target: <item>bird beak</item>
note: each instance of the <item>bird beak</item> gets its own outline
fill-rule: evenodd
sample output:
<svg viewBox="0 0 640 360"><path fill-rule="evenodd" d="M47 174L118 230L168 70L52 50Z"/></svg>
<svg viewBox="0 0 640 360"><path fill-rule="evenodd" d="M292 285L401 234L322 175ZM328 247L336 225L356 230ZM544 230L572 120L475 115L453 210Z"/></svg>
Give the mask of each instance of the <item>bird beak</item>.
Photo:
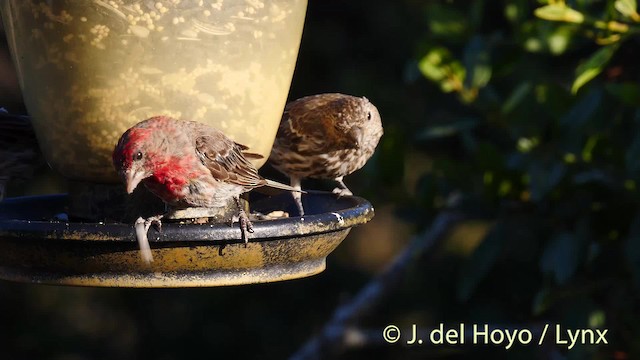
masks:
<svg viewBox="0 0 640 360"><path fill-rule="evenodd" d="M137 171L130 171L125 174L126 186L126 190L128 194L134 193L133 192L141 181L145 178L145 174L143 172Z"/></svg>
<svg viewBox="0 0 640 360"><path fill-rule="evenodd" d="M349 132L347 137L349 141L349 148L357 149L358 148L362 145L362 139L363 133L361 129L357 128L352 128Z"/></svg>

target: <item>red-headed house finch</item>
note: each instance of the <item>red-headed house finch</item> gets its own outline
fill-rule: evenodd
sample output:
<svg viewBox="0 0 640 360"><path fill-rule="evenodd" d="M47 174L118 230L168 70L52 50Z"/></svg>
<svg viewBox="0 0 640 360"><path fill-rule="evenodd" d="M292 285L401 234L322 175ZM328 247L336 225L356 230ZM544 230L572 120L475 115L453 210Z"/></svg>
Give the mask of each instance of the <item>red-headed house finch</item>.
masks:
<svg viewBox="0 0 640 360"><path fill-rule="evenodd" d="M304 97L287 104L284 111L269 160L275 168L290 178L291 186L300 191L302 178L334 179L340 186L333 191L340 196L352 194L343 182L343 177L361 168L372 155L383 133L381 119L377 109L366 97L357 97L336 93L330 93ZM304 215L300 192L291 192L301 215Z"/></svg>
<svg viewBox="0 0 640 360"><path fill-rule="evenodd" d="M138 123L123 134L115 148L112 156L114 167L125 182L127 193L131 194L141 182L155 195L169 205L176 208L200 207L211 208L225 207L232 197L238 205L242 239L248 242L246 231L253 232L252 225L239 202L239 195L258 187L267 186L287 190L296 190L288 186L262 178L247 158L262 158L262 155L245 152L249 148L233 141L219 130L197 122L177 120L166 116L156 116ZM158 222L160 217L154 217L145 222L145 236L151 222Z"/></svg>
<svg viewBox="0 0 640 360"><path fill-rule="evenodd" d="M28 179L32 177L35 170L45 163L33 129L30 121L27 116L13 115L8 114L5 110L0 108L0 201L4 198L6 185L9 181L17 179Z"/></svg>

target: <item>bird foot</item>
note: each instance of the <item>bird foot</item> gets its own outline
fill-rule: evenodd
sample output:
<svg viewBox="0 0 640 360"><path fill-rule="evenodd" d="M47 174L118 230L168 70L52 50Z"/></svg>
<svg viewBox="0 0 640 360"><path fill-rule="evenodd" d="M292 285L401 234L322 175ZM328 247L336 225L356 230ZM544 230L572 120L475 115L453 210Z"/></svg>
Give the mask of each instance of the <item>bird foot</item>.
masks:
<svg viewBox="0 0 640 360"><path fill-rule="evenodd" d="M160 232L162 228L162 224L161 220L163 217L163 215L157 215L148 218L144 220L145 231L149 231L147 230L152 226L150 225L155 225L156 229Z"/></svg>
<svg viewBox="0 0 640 360"><path fill-rule="evenodd" d="M153 261L153 257L150 248L148 237L148 231L151 226L155 225L158 231L161 231L161 221L162 215L156 215L158 216L153 216L146 219L139 217L136 221L134 226L136 233L136 237L139 245L140 251L141 256L144 262L148 264Z"/></svg>
<svg viewBox="0 0 640 360"><path fill-rule="evenodd" d="M301 198L294 196L294 200L298 209L299 215L301 217L303 217L305 213L304 210Z"/></svg>
<svg viewBox="0 0 640 360"><path fill-rule="evenodd" d="M241 209L237 215L232 217L231 222L231 227L236 222L240 223L241 233L241 237L245 244L245 247L248 242L248 233L253 233L254 231L252 223L243 209Z"/></svg>
<svg viewBox="0 0 640 360"><path fill-rule="evenodd" d="M339 197L348 196L353 196L353 194L349 189L345 188L336 187L332 192Z"/></svg>

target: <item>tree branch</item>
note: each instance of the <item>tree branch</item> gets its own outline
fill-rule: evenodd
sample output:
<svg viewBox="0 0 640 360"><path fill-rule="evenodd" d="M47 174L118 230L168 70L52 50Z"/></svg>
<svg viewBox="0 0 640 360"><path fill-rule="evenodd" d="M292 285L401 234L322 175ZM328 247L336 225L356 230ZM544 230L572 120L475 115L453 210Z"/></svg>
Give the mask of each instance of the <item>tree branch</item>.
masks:
<svg viewBox="0 0 640 360"><path fill-rule="evenodd" d="M326 358L339 354L346 346L358 343L357 332L351 331L356 323L366 315L370 313L402 284L402 280L408 272L411 266L416 260L423 259L425 255L433 250L445 238L452 226L465 219L461 214L445 212L437 216L427 231L415 237L405 249L385 270L364 286L352 300L340 306L335 310L331 319L327 322L322 330L318 335L311 339L292 356L289 360L305 360Z"/></svg>

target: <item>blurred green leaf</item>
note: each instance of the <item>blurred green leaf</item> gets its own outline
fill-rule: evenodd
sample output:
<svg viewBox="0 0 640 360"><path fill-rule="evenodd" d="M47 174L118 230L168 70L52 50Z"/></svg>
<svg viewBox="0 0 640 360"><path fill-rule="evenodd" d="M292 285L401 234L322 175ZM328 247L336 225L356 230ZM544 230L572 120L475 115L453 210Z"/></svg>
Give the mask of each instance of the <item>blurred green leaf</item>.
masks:
<svg viewBox="0 0 640 360"><path fill-rule="evenodd" d="M487 85L491 78L492 70L490 60L490 56L485 40L480 36L473 36L466 46L464 50L463 62L466 70L465 86L468 88L481 88Z"/></svg>
<svg viewBox="0 0 640 360"><path fill-rule="evenodd" d="M579 99L561 119L561 126L568 128L573 132L579 131L591 118L602 102L602 92L600 88L595 88L579 98Z"/></svg>
<svg viewBox="0 0 640 360"><path fill-rule="evenodd" d="M501 112L506 115L512 112L514 108L524 100L531 92L532 88L532 84L529 82L524 82L519 84L516 88L502 105Z"/></svg>
<svg viewBox="0 0 640 360"><path fill-rule="evenodd" d="M530 185L531 200L535 202L541 201L548 193L554 189L557 184L561 181L566 171L565 165L559 161L557 161L547 165L537 162L532 164L529 169L528 174L530 178Z"/></svg>
<svg viewBox="0 0 640 360"><path fill-rule="evenodd" d="M561 117L560 124L563 129L560 147L566 152L576 154L581 152L583 154L591 155L589 148L585 145L586 139L585 129L591 123L595 121L595 114L602 104L604 98L602 88L598 87L593 87L585 94L580 96L579 100Z"/></svg>
<svg viewBox="0 0 640 360"><path fill-rule="evenodd" d="M637 11L637 7L636 0L616 0L614 5L616 9L617 10L623 15L627 17L633 18L638 16Z"/></svg>
<svg viewBox="0 0 640 360"><path fill-rule="evenodd" d="M572 179L573 183L577 185L592 184L596 184L604 186L612 189L618 185L613 181L610 175L599 169L590 169L592 170L579 172L574 175Z"/></svg>
<svg viewBox="0 0 640 360"><path fill-rule="evenodd" d="M580 241L574 234L567 232L562 232L554 236L546 247L542 255L540 262L541 270L545 273L552 274L556 282L561 285L565 284L572 276L575 272L579 263L578 257L580 253Z"/></svg>
<svg viewBox="0 0 640 360"><path fill-rule="evenodd" d="M465 149L468 153L475 153L477 150L477 141L474 135L470 129L466 129L461 132L461 138L463 145Z"/></svg>
<svg viewBox="0 0 640 360"><path fill-rule="evenodd" d="M442 4L432 3L426 8L427 23L432 34L449 38L462 36L467 30L467 20L466 16L453 7L441 5Z"/></svg>
<svg viewBox="0 0 640 360"><path fill-rule="evenodd" d="M549 289L545 287L540 290L534 297L532 307L532 311L534 315L538 316L545 312L550 308L553 303L552 293Z"/></svg>
<svg viewBox="0 0 640 360"><path fill-rule="evenodd" d="M612 58L619 46L618 44L614 44L603 47L596 52L576 69L576 77L573 83L571 90L574 94L584 85L601 73L604 68Z"/></svg>
<svg viewBox="0 0 640 360"><path fill-rule="evenodd" d="M637 83L631 82L625 82L621 83L608 83L604 86L608 93L624 104L630 106L640 106L640 87Z"/></svg>
<svg viewBox="0 0 640 360"><path fill-rule="evenodd" d="M600 139L599 135L596 134L589 137L586 142L583 149L581 154L582 158L583 161L587 162L591 162L593 158L593 154L594 150Z"/></svg>
<svg viewBox="0 0 640 360"><path fill-rule="evenodd" d="M574 34L574 30L573 25L565 25L563 26L558 26L548 35L546 40L547 46L550 52L555 55L559 55L564 54L570 44L571 38Z"/></svg>
<svg viewBox="0 0 640 360"><path fill-rule="evenodd" d="M564 87L559 84L553 83L544 83L536 86L535 91L535 99L538 104L542 105L544 110L553 118L560 118L566 114L567 110L571 108L572 103L576 98Z"/></svg>
<svg viewBox="0 0 640 360"><path fill-rule="evenodd" d="M537 9L534 12L535 15L540 18L545 20L556 21L561 21L579 24L584 21L584 15L577 11L568 7L563 3L557 3L555 4L550 4Z"/></svg>
<svg viewBox="0 0 640 360"><path fill-rule="evenodd" d="M437 47L432 49L419 61L418 66L421 72L426 78L439 84L443 92L450 92L460 90L464 81L465 71L461 63L453 57L449 50L443 47Z"/></svg>
<svg viewBox="0 0 640 360"><path fill-rule="evenodd" d="M514 0L516 1L505 2L504 9L504 15L510 22L514 23L521 20L527 16L528 16L529 11L527 6L529 1L525 0Z"/></svg>
<svg viewBox="0 0 640 360"><path fill-rule="evenodd" d="M463 131L468 130L475 128L478 124L478 119L472 118L463 118L447 124L445 124L432 126L425 129L420 133L418 134L417 139L420 140L430 140L445 137L452 136L458 134Z"/></svg>
<svg viewBox="0 0 640 360"><path fill-rule="evenodd" d="M482 242L477 248L463 267L460 274L457 291L457 297L459 301L464 301L468 300L478 285L490 271L503 249L504 243L506 241L505 226L501 221L492 228Z"/></svg>
<svg viewBox="0 0 640 360"><path fill-rule="evenodd" d="M606 325L606 315L604 311L600 310L595 310L590 314L589 319L589 327L594 328L600 328Z"/></svg>

